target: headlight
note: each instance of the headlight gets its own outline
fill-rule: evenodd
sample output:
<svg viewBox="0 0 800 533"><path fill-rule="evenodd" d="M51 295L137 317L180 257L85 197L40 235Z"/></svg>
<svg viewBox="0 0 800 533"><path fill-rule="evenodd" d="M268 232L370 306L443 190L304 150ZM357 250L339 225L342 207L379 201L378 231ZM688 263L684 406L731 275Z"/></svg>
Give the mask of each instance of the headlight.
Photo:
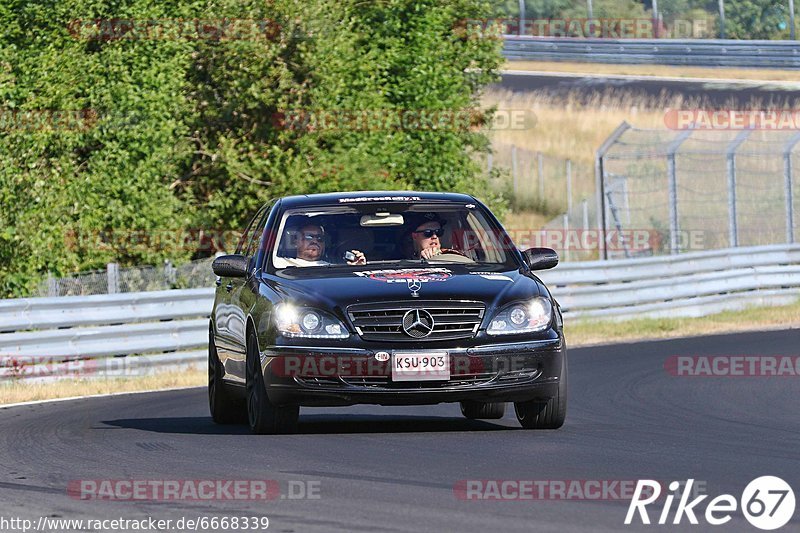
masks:
<svg viewBox="0 0 800 533"><path fill-rule="evenodd" d="M286 337L303 338L320 338L341 339L349 337L349 333L339 320L327 313L315 309L296 307L290 304L283 303L276 306L274 312L275 320L278 331Z"/></svg>
<svg viewBox="0 0 800 533"><path fill-rule="evenodd" d="M537 332L545 329L549 326L552 316L552 305L547 298L537 297L527 301L517 302L506 306L499 311L491 321L487 330L488 335L496 335Z"/></svg>

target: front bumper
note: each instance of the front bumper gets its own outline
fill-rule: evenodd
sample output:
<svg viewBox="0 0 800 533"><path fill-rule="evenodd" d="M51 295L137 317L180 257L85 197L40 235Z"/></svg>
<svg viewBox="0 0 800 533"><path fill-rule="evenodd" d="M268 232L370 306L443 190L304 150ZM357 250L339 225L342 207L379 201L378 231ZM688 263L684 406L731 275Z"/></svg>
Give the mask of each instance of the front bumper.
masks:
<svg viewBox="0 0 800 533"><path fill-rule="evenodd" d="M555 339L481 345L468 348L445 348L450 355L451 371L450 381L392 382L390 362L378 362L374 356L379 350L372 349L301 346L272 346L261 352L261 359L267 393L271 403L278 405L295 404L306 406L341 406L359 404L400 405L420 405L471 400L489 402L527 401L533 399L545 399L555 396L561 377L562 361L566 356L566 346L562 335ZM425 350L396 350L396 352L425 351Z"/></svg>

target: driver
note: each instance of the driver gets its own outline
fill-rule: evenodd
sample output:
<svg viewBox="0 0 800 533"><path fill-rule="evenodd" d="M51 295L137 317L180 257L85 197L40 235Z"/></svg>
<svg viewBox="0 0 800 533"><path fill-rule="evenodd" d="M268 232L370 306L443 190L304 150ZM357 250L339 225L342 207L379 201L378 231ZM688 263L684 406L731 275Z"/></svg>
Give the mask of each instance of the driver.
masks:
<svg viewBox="0 0 800 533"><path fill-rule="evenodd" d="M447 223L434 213L427 213L419 217L412 220L410 233L411 243L413 247L411 254L413 259L426 259L445 253L455 253L461 255L461 253L454 249L442 248L440 239L444 233L443 226Z"/></svg>

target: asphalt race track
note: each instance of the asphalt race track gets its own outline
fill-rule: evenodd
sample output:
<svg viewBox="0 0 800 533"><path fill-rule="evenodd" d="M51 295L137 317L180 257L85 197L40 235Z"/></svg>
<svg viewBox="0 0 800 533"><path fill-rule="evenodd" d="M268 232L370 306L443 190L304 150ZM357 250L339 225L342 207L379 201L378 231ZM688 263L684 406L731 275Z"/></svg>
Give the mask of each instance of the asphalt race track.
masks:
<svg viewBox="0 0 800 533"><path fill-rule="evenodd" d="M639 79L632 77L594 74L590 76L585 76L555 73L543 75L533 73L503 72L501 82L493 87L511 91L516 93L535 92L556 97L570 93L578 99L591 99L608 90L618 95L624 93L634 97L659 98L664 97L668 99L681 96L692 101L698 101L701 105L719 109L728 108L739 109L750 108L754 105L766 105L795 107L800 105L800 84L787 82L776 84L754 81L735 83L720 81L693 82L674 78L654 78ZM709 69L709 77L713 76L713 71Z"/></svg>
<svg viewBox="0 0 800 533"><path fill-rule="evenodd" d="M244 426L215 426L209 418L204 389L121 396L0 409L0 516L36 519L40 516L71 518L169 518L215 516L269 516L269 531L477 531L756 531L738 510L729 524L689 526L623 526L628 500L475 501L457 498L453 488L459 480L685 480L689 477L703 482L710 497L726 493L738 498L749 481L763 475L780 475L800 495L800 377L674 377L663 368L671 355L799 355L800 329L577 349L570 351L570 406L566 425L561 430L537 432L521 430L509 409L502 421L466 421L456 405L391 408L362 406L345 409L302 409L298 436L252 436ZM277 480L283 497L288 496L289 482L319 491L319 498L258 501L83 501L67 495L69 481L86 479ZM800 512L781 531L800 530ZM652 505L651 520L656 521L663 505Z"/></svg>

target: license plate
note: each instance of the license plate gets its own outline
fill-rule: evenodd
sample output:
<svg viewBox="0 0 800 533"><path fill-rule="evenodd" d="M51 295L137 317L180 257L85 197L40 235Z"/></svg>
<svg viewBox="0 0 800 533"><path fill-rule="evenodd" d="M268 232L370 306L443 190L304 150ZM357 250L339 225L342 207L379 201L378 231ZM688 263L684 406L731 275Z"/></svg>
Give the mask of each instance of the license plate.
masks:
<svg viewBox="0 0 800 533"><path fill-rule="evenodd" d="M433 353L395 353L392 357L392 381L441 381L450 379L450 361L448 352L435 352Z"/></svg>

